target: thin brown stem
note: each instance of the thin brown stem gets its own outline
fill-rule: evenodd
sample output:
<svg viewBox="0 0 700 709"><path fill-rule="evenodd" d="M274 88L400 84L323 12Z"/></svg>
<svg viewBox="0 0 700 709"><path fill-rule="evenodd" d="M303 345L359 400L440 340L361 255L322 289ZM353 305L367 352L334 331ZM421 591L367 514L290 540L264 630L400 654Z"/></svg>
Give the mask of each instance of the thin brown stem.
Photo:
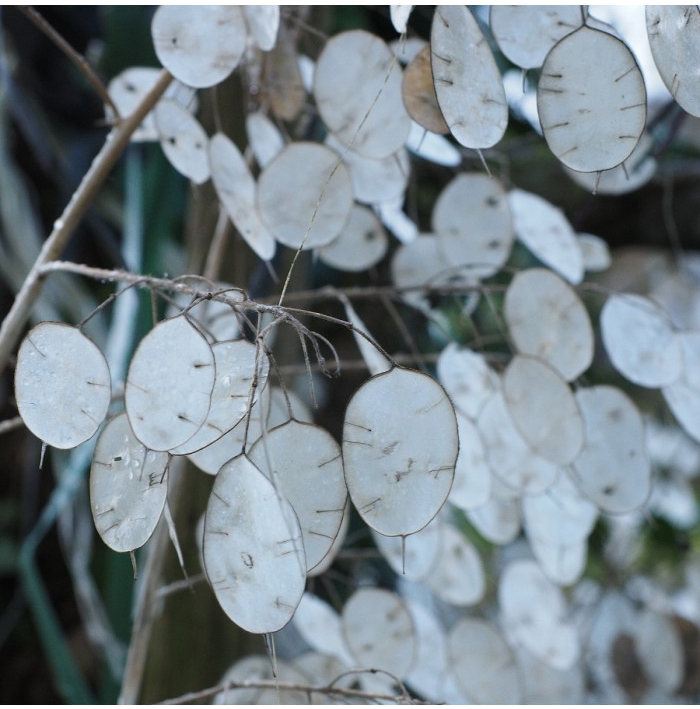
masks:
<svg viewBox="0 0 700 709"><path fill-rule="evenodd" d="M71 61L85 76L103 101L113 113L116 123L121 120L120 114L102 82L92 69L86 59L71 46L46 20L33 6L17 6L17 9L39 28Z"/></svg>
<svg viewBox="0 0 700 709"><path fill-rule="evenodd" d="M54 224L53 230L45 242L0 328L0 373L3 371L41 292L43 284L42 268L59 257L85 212L92 203L100 187L127 146L132 135L166 90L173 78L167 70L163 70L154 87L145 97L133 113L110 131L103 147L98 154L60 217Z"/></svg>
<svg viewBox="0 0 700 709"><path fill-rule="evenodd" d="M272 680L233 682L224 682L200 691L184 694L178 697L158 702L162 705L178 705L203 700L225 691L244 688L265 690L266 689L303 692L311 694L331 695L359 699L386 701L393 703L399 702L409 704L421 705L426 703L410 696L405 690L401 693L393 694L384 694L368 692L356 689L328 686L317 686ZM364 672L375 672L370 669ZM355 671L355 675L362 671Z"/></svg>

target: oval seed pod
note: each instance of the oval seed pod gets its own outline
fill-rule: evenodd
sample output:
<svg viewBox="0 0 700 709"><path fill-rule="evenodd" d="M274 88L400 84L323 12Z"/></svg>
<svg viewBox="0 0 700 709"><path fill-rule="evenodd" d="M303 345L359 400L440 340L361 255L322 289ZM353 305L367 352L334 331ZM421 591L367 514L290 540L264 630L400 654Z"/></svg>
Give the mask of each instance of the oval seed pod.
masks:
<svg viewBox="0 0 700 709"><path fill-rule="evenodd" d="M263 222L256 206L257 189L255 181L245 160L235 144L225 135L218 133L211 138L209 150L209 157L211 165L211 177L219 199L236 228L246 242L261 259L268 261L275 255L276 245L274 237Z"/></svg>
<svg viewBox="0 0 700 709"><path fill-rule="evenodd" d="M438 379L449 395L455 407L471 420L476 419L483 406L492 394L500 391L500 379L496 372L492 369L483 355L466 348L462 348L452 341L443 349L438 358L437 365L437 371Z"/></svg>
<svg viewBox="0 0 700 709"><path fill-rule="evenodd" d="M280 9L279 5L251 5L242 7L246 23L251 37L262 51L268 51L272 50L275 44L280 23Z"/></svg>
<svg viewBox="0 0 700 709"><path fill-rule="evenodd" d="M246 456L240 455L223 466L216 477L207 506L204 531L203 554L207 575L219 603L231 620L250 633L269 633L281 629L290 620L299 604L304 590L306 565L300 527L291 505L280 497L272 484Z"/></svg>
<svg viewBox="0 0 700 709"><path fill-rule="evenodd" d="M406 683L428 701L437 703L446 702L445 686L450 676L447 661L447 641L446 634L440 622L431 611L418 602L410 598L404 598L405 602L413 621L417 646L416 658L412 668L405 679Z"/></svg>
<svg viewBox="0 0 700 709"><path fill-rule="evenodd" d="M673 5L664 6L650 5L646 7L647 33L654 61L664 83L679 105L692 116L700 116L700 92L697 81L697 57L700 50L700 12L697 6Z"/></svg>
<svg viewBox="0 0 700 709"><path fill-rule="evenodd" d="M15 395L19 413L28 429L48 445L62 449L74 448L93 436L106 416L111 398L111 381L108 365L100 349L77 328L58 322L41 322L26 335L19 348L15 372Z"/></svg>
<svg viewBox="0 0 700 709"><path fill-rule="evenodd" d="M499 632L490 624L482 620L463 617L452 627L447 638L449 658L449 668L470 701L476 704L518 704L521 696L520 678L513 653Z"/></svg>
<svg viewBox="0 0 700 709"><path fill-rule="evenodd" d="M486 278L498 272L508 259L514 240L514 232L510 209L506 193L499 182L485 175L460 173L444 188L436 201L432 216L432 225L443 254L451 267L465 267L478 278Z"/></svg>
<svg viewBox="0 0 700 709"><path fill-rule="evenodd" d="M682 374L676 382L662 389L663 396L676 419L689 436L700 442L700 332L694 331L678 332L683 358L683 365Z"/></svg>
<svg viewBox="0 0 700 709"><path fill-rule="evenodd" d="M582 448L584 441L584 422L573 393L564 379L553 368L536 358L517 354L509 364L502 377L504 399L513 422L524 439L537 454L554 463L562 465L572 462Z"/></svg>
<svg viewBox="0 0 700 709"><path fill-rule="evenodd" d="M591 172L614 168L628 158L639 141L646 122L646 90L641 72L632 53L624 42L608 33L583 26L558 42L548 54L542 66L537 92L537 107L544 136L551 151L566 167L583 172Z"/></svg>
<svg viewBox="0 0 700 709"><path fill-rule="evenodd" d="M407 151L403 148L381 159L367 158L346 147L330 133L326 139L325 144L336 152L348 169L353 189L353 193L356 200L367 204L375 204L401 198L402 202L410 174L410 164Z"/></svg>
<svg viewBox="0 0 700 709"><path fill-rule="evenodd" d="M429 45L425 45L407 66L403 73L402 94L404 103L409 114L414 121L427 130L437 134L449 133L449 129L440 110L437 99L431 65Z"/></svg>
<svg viewBox="0 0 700 709"><path fill-rule="evenodd" d="M458 409L456 412L459 432L460 450L456 465L454 481L448 499L451 504L465 511L477 508L487 503L491 494L491 472L486 457L486 452L478 430L472 419L468 418Z"/></svg>
<svg viewBox="0 0 700 709"><path fill-rule="evenodd" d="M514 64L524 69L530 69L540 67L549 51L558 41L583 25L582 7L577 5L565 6L505 5L491 5L490 10L489 23L494 38L503 54Z"/></svg>
<svg viewBox="0 0 700 709"><path fill-rule="evenodd" d="M247 37L247 30L241 7L235 6L203 6L165 5L158 8L153 17L151 30L155 51L159 60L177 79L190 86L198 88L213 86L224 80L237 66L244 53Z"/></svg>
<svg viewBox="0 0 700 709"><path fill-rule="evenodd" d="M495 544L502 545L510 543L518 536L521 526L521 518L520 505L518 499L501 499L492 495L489 501L480 507L466 511L466 515L470 522L485 539Z"/></svg>
<svg viewBox="0 0 700 709"><path fill-rule="evenodd" d="M436 8L431 29L431 63L438 104L451 133L460 144L468 148L481 149L492 147L503 137L508 121L508 106L500 73L488 44L471 12L463 5L441 5Z"/></svg>
<svg viewBox="0 0 700 709"><path fill-rule="evenodd" d="M216 376L211 398L211 404L206 420L196 433L184 443L170 450L173 455L187 455L198 451L216 441L236 426L244 417L257 399L257 393L264 389L269 372L269 361L266 354L260 352L260 362L255 361L258 355L256 345L243 339L214 343L211 348L214 355ZM253 386L254 380L256 384L255 390ZM256 379L256 364L258 368Z"/></svg>
<svg viewBox="0 0 700 709"><path fill-rule="evenodd" d="M249 143L258 165L262 170L283 148L286 142L280 131L270 118L260 112L246 114L246 131Z"/></svg>
<svg viewBox="0 0 700 709"><path fill-rule="evenodd" d="M136 438L131 430L126 414L122 413L109 421L100 434L97 441L90 472L90 498L92 515L98 533L107 546L118 552L132 551L144 545L151 536L161 516L166 501L169 455L165 452L148 451Z"/></svg>
<svg viewBox="0 0 700 709"><path fill-rule="evenodd" d="M361 205L353 205L348 220L339 237L330 244L319 249L316 253L323 262L339 270L351 272L359 272L367 270L378 263L386 254L389 244L389 239L378 218L370 209Z"/></svg>
<svg viewBox="0 0 700 709"><path fill-rule="evenodd" d="M202 184L210 178L210 169L208 153L209 138L199 122L187 109L174 100L163 99L156 105L154 112L155 122L161 146L166 157L173 167L179 172L190 179L196 184Z"/></svg>
<svg viewBox="0 0 700 709"><path fill-rule="evenodd" d="M122 118L131 115L143 99L154 87L158 79L160 72L156 67L137 67L128 68L121 72L110 81L107 87L108 94L117 108ZM170 85L164 95L164 99L175 101L193 113L197 110L198 103L195 89L175 80ZM155 125L154 114L152 110L144 119L142 123L132 135L131 142L141 142L158 140L158 132ZM105 106L105 112L108 120L113 121L114 117L111 107Z"/></svg>
<svg viewBox="0 0 700 709"><path fill-rule="evenodd" d="M289 248L306 250L325 246L337 238L349 217L353 202L352 187L348 171L334 151L322 145L308 142L298 142L287 145L265 168L258 179L258 207L263 220L278 241ZM290 175L295 175L295 188L290 190Z"/></svg>
<svg viewBox="0 0 700 709"><path fill-rule="evenodd" d="M572 474L582 492L604 512L613 513L625 513L640 507L648 497L651 487L651 467L646 448L644 422L636 406L622 391L610 386L598 386L590 388L581 388L575 394L585 422L585 446L572 464Z"/></svg>
<svg viewBox="0 0 700 709"><path fill-rule="evenodd" d="M456 606L467 606L476 604L482 599L486 588L486 582L481 558L476 549L463 533L449 524L444 524L442 530L443 543L438 553L436 562L424 582L439 599Z"/></svg>
<svg viewBox="0 0 700 709"><path fill-rule="evenodd" d="M584 272L581 251L574 231L563 212L539 196L519 189L512 189L508 195L513 217L516 236L538 259L556 271L570 282L576 284L582 281Z"/></svg>
<svg viewBox="0 0 700 709"><path fill-rule="evenodd" d="M441 386L432 378L419 372L396 367L390 371L373 376L356 391L347 407L343 429L343 455L346 481L352 502L366 523L380 533L388 536L407 535L422 529L437 513L445 502L452 483L458 451L457 423L453 407Z"/></svg>
<svg viewBox="0 0 700 709"><path fill-rule="evenodd" d="M411 616L400 596L387 590L371 587L361 587L354 592L344 605L341 617L343 635L350 650L360 666L381 669L400 679L404 678L411 669L414 659L416 640Z"/></svg>
<svg viewBox="0 0 700 709"><path fill-rule="evenodd" d="M625 378L639 385L652 388L671 385L680 378L682 370L682 354L680 342L667 315L656 303L645 297L633 294L615 294L608 298L600 314L600 324L603 343L613 365Z"/></svg>
<svg viewBox="0 0 700 709"><path fill-rule="evenodd" d="M498 590L498 597L502 621L508 632L518 644L522 645L538 658L554 668L564 670L573 666L580 654L580 643L575 626L566 619L567 611L565 599L560 589L547 579L536 562L527 558L511 562L502 572Z"/></svg>
<svg viewBox="0 0 700 709"><path fill-rule="evenodd" d="M592 363L594 351L594 333L587 311L575 291L563 280L549 269L535 268L520 272L512 280L506 293L504 308L504 316L514 343L521 353L539 357L552 367L569 382L583 373Z"/></svg>
<svg viewBox="0 0 700 709"><path fill-rule="evenodd" d="M215 380L215 361L211 347L201 333L182 315L160 322L140 341L129 367L125 388L125 406L131 427L138 440L151 450L166 451L183 444L195 434L207 419Z"/></svg>
<svg viewBox="0 0 700 709"><path fill-rule="evenodd" d="M343 634L341 617L326 601L309 592L305 592L294 615L293 622L295 627L305 641L316 651L336 658L351 668L355 664Z"/></svg>
<svg viewBox="0 0 700 709"><path fill-rule="evenodd" d="M401 90L402 75L400 66L383 40L363 30L354 30L338 34L327 42L316 64L313 90L319 112L328 129L347 147L368 158L380 159L392 154L404 145L410 128L410 120L402 101Z"/></svg>
<svg viewBox="0 0 700 709"><path fill-rule="evenodd" d="M273 482L279 493L292 504L300 523L308 571L312 570L328 553L340 529L347 497L340 446L326 430L317 425L291 420L261 436L249 452L250 460Z"/></svg>
<svg viewBox="0 0 700 709"><path fill-rule="evenodd" d="M499 391L491 396L482 408L476 422L477 427L483 441L487 459L492 475L492 494L496 494L497 487L502 488L501 498L515 499L522 495L546 490L556 479L557 465L536 452L532 445L527 442L514 422L503 394Z"/></svg>

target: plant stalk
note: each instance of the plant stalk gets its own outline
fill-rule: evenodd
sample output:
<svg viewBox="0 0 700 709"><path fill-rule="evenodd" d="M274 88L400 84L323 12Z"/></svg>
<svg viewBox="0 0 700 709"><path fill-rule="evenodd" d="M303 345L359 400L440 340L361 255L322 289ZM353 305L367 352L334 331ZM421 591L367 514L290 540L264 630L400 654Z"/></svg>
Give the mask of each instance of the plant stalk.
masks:
<svg viewBox="0 0 700 709"><path fill-rule="evenodd" d="M2 373L19 339L33 307L40 295L43 284L42 266L59 258L78 224L95 197L100 187L127 146L132 135L166 90L173 78L167 70L163 70L153 88L143 99L133 113L115 126L107 136L105 142L61 215L56 221L53 229L25 280L0 328L0 373Z"/></svg>

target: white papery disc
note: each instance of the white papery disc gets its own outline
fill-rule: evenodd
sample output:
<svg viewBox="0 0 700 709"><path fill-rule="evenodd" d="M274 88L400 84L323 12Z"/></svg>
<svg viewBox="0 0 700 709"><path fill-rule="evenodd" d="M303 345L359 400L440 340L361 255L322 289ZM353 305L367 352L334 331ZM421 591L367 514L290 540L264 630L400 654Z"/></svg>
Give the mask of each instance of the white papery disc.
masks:
<svg viewBox="0 0 700 709"><path fill-rule="evenodd" d="M247 30L241 8L237 6L203 6L165 5L158 8L153 17L151 31L155 50L159 60L177 79L190 86L201 88L212 86L222 81L235 69L243 55L246 46Z"/></svg>
<svg viewBox="0 0 700 709"><path fill-rule="evenodd" d="M537 657L552 667L563 670L571 667L579 657L580 643L576 629L566 618L567 612L565 599L560 589L547 579L536 562L529 560L519 560L510 563L501 574L498 592L502 621L510 635Z"/></svg>
<svg viewBox="0 0 700 709"><path fill-rule="evenodd" d="M645 608L640 614L636 625L635 642L635 649L645 673L654 685L664 690L670 694L676 692L684 680L686 656L684 644L678 629L670 616Z"/></svg>
<svg viewBox="0 0 700 709"><path fill-rule="evenodd" d="M520 532L521 522L520 504L518 499L500 499L492 496L486 504L466 512L469 521L485 539L495 544L502 545L507 544L514 540Z"/></svg>
<svg viewBox="0 0 700 709"><path fill-rule="evenodd" d="M603 511L611 513L625 513L640 507L648 497L651 485L651 468L646 449L643 419L634 404L622 391L609 386L598 386L586 389L579 389L575 394L585 421L585 446L573 463L574 478L585 495Z"/></svg>
<svg viewBox="0 0 700 709"><path fill-rule="evenodd" d="M700 91L698 87L697 58L700 51L700 13L697 6L660 5L646 6L647 33L654 61L667 88L681 107L693 116L700 116Z"/></svg>
<svg viewBox="0 0 700 709"><path fill-rule="evenodd" d="M581 26L583 22L582 8L576 5L566 6L502 5L492 5L490 9L489 24L495 40L503 54L514 64L524 69L528 69L540 67L549 51L560 39Z"/></svg>
<svg viewBox="0 0 700 709"><path fill-rule="evenodd" d="M218 133L210 140L209 154L212 180L220 201L240 234L260 258L268 261L274 256L276 245L274 237L263 222L258 212L256 201L257 188L253 177L243 157L235 144L225 135Z"/></svg>
<svg viewBox="0 0 700 709"><path fill-rule="evenodd" d="M537 454L532 446L526 442L513 420L503 395L499 392L493 395L483 407L477 420L477 427L485 447L487 460L493 476L492 485L499 481L513 499L524 493L543 492L553 483L557 475L557 465Z"/></svg>
<svg viewBox="0 0 700 709"><path fill-rule="evenodd" d="M90 498L92 515L98 533L107 546L118 552L132 551L144 545L152 534L161 516L165 504L167 492L167 468L170 456L165 452L156 453L145 448L133 435L126 414L122 413L114 418L105 426L97 440L90 473Z"/></svg>
<svg viewBox="0 0 700 709"><path fill-rule="evenodd" d="M607 242L602 238L592 234L584 233L578 233L577 237L583 258L585 270L591 272L603 271L608 269L612 263L612 257Z"/></svg>
<svg viewBox="0 0 700 709"><path fill-rule="evenodd" d="M583 277L583 260L574 230L562 212L547 201L537 195L517 189L509 191L509 201L511 208L517 237L540 261L551 267L570 282L576 284L580 283Z"/></svg>
<svg viewBox="0 0 700 709"><path fill-rule="evenodd" d="M210 178L210 171L208 149L209 138L197 119L192 116L189 110L173 100L164 99L159 102L154 110L155 122L162 149L172 166L179 172L190 179L196 184L202 184Z"/></svg>
<svg viewBox="0 0 700 709"><path fill-rule="evenodd" d="M304 590L306 565L300 527L291 505L280 497L272 484L248 458L242 455L225 464L216 477L208 503L205 520L203 554L207 575L219 603L230 619L250 633L268 633L278 631L290 620L299 604Z"/></svg>
<svg viewBox="0 0 700 709"><path fill-rule="evenodd" d="M696 440L700 442L700 332L695 331L679 332L677 337L680 341L683 357L683 368L681 377L674 383L662 389L662 394L677 420L688 434Z"/></svg>
<svg viewBox="0 0 700 709"><path fill-rule="evenodd" d="M503 395L512 419L521 435L537 454L556 464L570 463L581 450L584 440L584 427L583 420L574 396L566 381L550 366L537 358L517 354L511 361L502 377Z"/></svg>
<svg viewBox="0 0 700 709"><path fill-rule="evenodd" d="M266 354L261 353L257 376L257 386L254 391L252 387L256 374L256 345L246 340L235 340L211 345L215 360L216 376L212 393L210 409L205 422L193 437L169 452L177 455L190 454L207 446L223 436L241 421L257 398L257 392L262 391L266 384L269 371L269 361Z"/></svg>
<svg viewBox="0 0 700 709"><path fill-rule="evenodd" d="M390 17L395 30L400 34L406 33L408 19L413 8L413 5L390 5Z"/></svg>
<svg viewBox="0 0 700 709"><path fill-rule="evenodd" d="M508 120L508 106L500 73L490 48L475 19L469 10L463 5L441 5L436 8L431 28L431 63L438 103L449 129L456 140L467 148L480 149L491 147L500 141L505 131Z"/></svg>
<svg viewBox="0 0 700 709"><path fill-rule="evenodd" d="M523 691L521 703L533 705L567 705L583 703L585 696L585 678L580 661L567 670L557 670L544 663L523 647L518 647L515 652L521 679Z"/></svg>
<svg viewBox="0 0 700 709"><path fill-rule="evenodd" d="M486 587L486 582L482 562L478 552L464 534L449 524L443 524L442 529L442 545L435 564L424 582L439 598L455 606L469 606L478 603L483 597Z"/></svg>
<svg viewBox="0 0 700 709"><path fill-rule="evenodd" d="M154 67L131 67L126 69L112 79L107 86L108 93L123 119L132 114L144 98L154 87L160 75L160 70ZM173 81L164 94L164 99L172 99L190 111L195 112L198 103L195 90L178 81ZM154 113L150 112L132 135L131 140L135 142L152 141L158 140L158 133L155 126ZM108 119L114 120L113 112L107 105L105 109Z"/></svg>
<svg viewBox="0 0 700 709"><path fill-rule="evenodd" d="M249 143L259 167L264 168L283 148L285 144L284 138L275 124L263 112L247 113L246 120L246 131Z"/></svg>
<svg viewBox="0 0 700 709"><path fill-rule="evenodd" d="M448 638L449 665L451 672L471 702L475 704L499 705L520 703L521 694L520 680L514 655L499 632L490 624L481 620L463 617L451 628Z"/></svg>
<svg viewBox="0 0 700 709"><path fill-rule="evenodd" d="M585 540L592 530L598 515L597 507L583 496L567 475L561 474L556 482L544 493L527 495L522 500L524 526L528 535L560 544L571 544Z"/></svg>
<svg viewBox="0 0 700 709"><path fill-rule="evenodd" d="M338 613L326 602L317 596L309 592L304 592L293 619L294 625L305 641L317 652L335 657L348 666L353 667L355 663L347 646L343 633L341 619Z"/></svg>
<svg viewBox="0 0 700 709"><path fill-rule="evenodd" d="M528 539L533 553L547 578L559 586L569 586L575 583L581 576L584 570L587 558L588 544L587 540L564 544L537 536L528 533Z"/></svg>
<svg viewBox="0 0 700 709"><path fill-rule="evenodd" d="M438 379L449 395L455 407L467 417L473 420L477 417L481 409L491 395L500 389L500 381L498 376L488 363L482 354L465 348L461 348L455 343L451 341L440 354L437 363L437 373Z"/></svg>
<svg viewBox="0 0 700 709"><path fill-rule="evenodd" d="M478 278L486 278L498 272L508 259L514 239L513 225L506 192L497 181L483 174L460 173L443 189L436 202L432 216L432 226L447 262L454 267L467 265Z"/></svg>
<svg viewBox="0 0 700 709"><path fill-rule="evenodd" d="M317 62L314 79L314 94L320 115L329 130L346 146L368 158L380 159L392 154L404 145L410 128L410 120L403 104L401 92L401 69L388 47L379 37L362 30L353 30L336 35L328 41Z"/></svg>
<svg viewBox="0 0 700 709"><path fill-rule="evenodd" d="M343 634L349 648L357 661L362 667L383 669L401 680L407 675L414 661L416 642L412 619L400 596L389 591L373 587L361 587L353 593L344 605L341 618Z"/></svg>
<svg viewBox="0 0 700 709"><path fill-rule="evenodd" d="M183 315L159 322L141 341L133 357L128 371L125 389L125 403L130 425L137 438L149 449L159 451L170 450L190 439L207 420L215 378L215 364L213 352L203 335Z"/></svg>
<svg viewBox="0 0 700 709"><path fill-rule="evenodd" d="M340 235L330 244L317 250L317 254L323 262L339 270L351 272L359 272L367 270L381 261L388 249L389 239L378 218L370 209L361 205L353 205L347 222Z"/></svg>
<svg viewBox="0 0 700 709"><path fill-rule="evenodd" d="M365 157L346 147L330 133L325 140L326 145L337 153L348 169L353 189L354 196L357 201L369 204L374 204L402 197L407 185L410 174L410 164L406 150L402 148L396 152L380 159Z"/></svg>
<svg viewBox="0 0 700 709"><path fill-rule="evenodd" d="M289 420L290 415L283 392L276 387L266 387L255 401L249 414L222 437L205 447L189 455L189 459L205 473L216 475L221 466L244 449L249 450L262 434L263 426L269 430ZM298 421L312 421L312 416L303 403L293 392L287 392L290 401L293 417Z"/></svg>
<svg viewBox="0 0 700 709"><path fill-rule="evenodd" d="M642 296L631 294L621 294L608 297L600 316L601 332L604 346L615 368L625 377L638 385L652 388L670 385L680 378L682 371L682 355L680 342L666 313L652 301Z"/></svg>
<svg viewBox="0 0 700 709"><path fill-rule="evenodd" d="M559 160L572 169L587 172L609 169L619 165L632 153L640 138L646 122L646 90L641 72L632 53L624 42L608 33L584 26L560 40L548 54L542 66L537 92L537 105L544 136L550 149Z"/></svg>
<svg viewBox="0 0 700 709"><path fill-rule="evenodd" d="M262 51L269 51L273 49L276 40L280 22L280 9L279 5L248 5L243 7L243 11L246 23L251 36Z"/></svg>
<svg viewBox="0 0 700 709"><path fill-rule="evenodd" d="M396 367L390 371L370 378L355 392L347 407L343 429L343 454L346 481L353 504L367 524L380 533L390 536L411 534L423 528L437 513L445 502L451 486L458 452L457 424L453 407L441 386L429 376L416 371Z"/></svg>
<svg viewBox="0 0 700 709"><path fill-rule="evenodd" d="M456 412L459 432L460 449L455 470L455 478L447 501L465 511L477 508L487 503L491 493L491 472L486 457L486 452L480 435L476 426L472 420L464 416L458 408Z"/></svg>
<svg viewBox="0 0 700 709"><path fill-rule="evenodd" d="M318 426L292 420L270 431L259 439L249 452L249 458L275 485L279 493L292 504L300 523L308 570L313 569L327 554L340 528L347 496L340 447L328 432Z"/></svg>
<svg viewBox="0 0 700 709"><path fill-rule="evenodd" d="M111 381L108 365L100 349L77 328L58 322L42 322L35 326L24 338L18 352L15 373L15 396L20 416L29 430L48 445L62 449L72 448L90 439L95 433L105 417L111 400Z"/></svg>
<svg viewBox="0 0 700 709"><path fill-rule="evenodd" d="M573 289L557 275L547 269L535 268L520 272L512 280L506 293L504 308L504 316L512 338L519 352L541 358L562 375L567 381L571 381L582 374L591 364L594 352L594 335L589 316L583 304Z"/></svg>
<svg viewBox="0 0 700 709"><path fill-rule="evenodd" d="M412 668L405 680L408 685L429 701L439 703L446 701L445 685L448 680L449 674L447 658L447 638L442 626L433 614L422 605L410 598L406 598L405 602L413 621L417 644L416 657Z"/></svg>
<svg viewBox="0 0 700 709"><path fill-rule="evenodd" d="M301 247L306 250L325 246L338 237L348 218L353 202L351 182L348 172L334 151L316 143L298 142L287 145L265 168L258 180L258 206L263 220L278 241L288 247L296 249Z"/></svg>

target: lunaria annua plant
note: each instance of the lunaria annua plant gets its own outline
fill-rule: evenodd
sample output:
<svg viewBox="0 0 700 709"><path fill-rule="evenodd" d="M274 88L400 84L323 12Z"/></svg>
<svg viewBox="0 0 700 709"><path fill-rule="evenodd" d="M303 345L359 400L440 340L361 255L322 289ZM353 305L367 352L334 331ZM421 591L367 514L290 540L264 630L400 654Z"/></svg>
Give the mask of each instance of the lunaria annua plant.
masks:
<svg viewBox="0 0 700 709"><path fill-rule="evenodd" d="M650 511L656 487L654 425L635 394L658 389L681 429L700 443L700 321L677 318L677 302L647 293L628 293L587 281L613 262L602 238L578 232L560 206L513 183L499 165L508 146L509 102L500 71L507 60L519 68L538 111L542 138L574 190L615 194L635 190L655 175L658 140L645 131L648 109L644 76L626 40L581 7L494 6L489 14L462 6L437 6L428 37L419 37L411 23L411 6L391 6L395 43L360 28L309 41L304 8L163 6L154 13L151 27L155 53L174 81L133 133L133 140L158 141L172 167L198 186L211 181L223 223L233 225L238 251L280 277L269 298L254 298L241 283L226 285L202 278L155 279L134 273L82 270L127 286L151 289L158 316L134 350L125 375L110 376L110 363L81 325L42 321L27 333L16 357L15 396L25 426L50 448L72 448L97 435L88 487L96 530L109 548L132 553L154 535L175 534L168 503L183 479L172 472L186 457L211 488L197 534L204 577L228 619L250 633L265 635L269 656L237 656L209 696L218 701L349 701L369 698L457 703L571 703L624 701L627 687L617 663L625 637L647 683L641 699L676 701L692 656L684 656L678 611L669 594L637 582L635 602L591 570L589 539L598 529L595 556L614 566L614 550L599 551L601 529L623 536ZM649 7L645 10L652 53L662 78L682 109L698 116L700 92L694 76L700 56L698 8ZM351 331L369 375L346 400L342 423L327 424L315 403L331 390L314 372L343 378L353 339L335 343ZM124 119L140 106L163 74L134 66L111 80L108 93ZM245 121L231 134L197 109L214 90L220 107L229 99L231 74L243 81ZM399 323L406 345L388 345L369 334L358 299L369 298ZM370 288L294 292L301 267L338 284L343 274L371 273ZM409 197L415 175L428 164L440 181L416 212ZM136 628L121 699L138 700L137 643L148 643ZM338 311L299 310L304 301L337 300ZM288 357L290 332L298 338L299 353L290 371ZM154 593L142 595L138 613L153 613ZM292 385L291 370L309 373L304 385ZM700 619L697 602L685 622ZM272 635L282 630L278 657ZM619 578L632 574L620 561Z"/></svg>

